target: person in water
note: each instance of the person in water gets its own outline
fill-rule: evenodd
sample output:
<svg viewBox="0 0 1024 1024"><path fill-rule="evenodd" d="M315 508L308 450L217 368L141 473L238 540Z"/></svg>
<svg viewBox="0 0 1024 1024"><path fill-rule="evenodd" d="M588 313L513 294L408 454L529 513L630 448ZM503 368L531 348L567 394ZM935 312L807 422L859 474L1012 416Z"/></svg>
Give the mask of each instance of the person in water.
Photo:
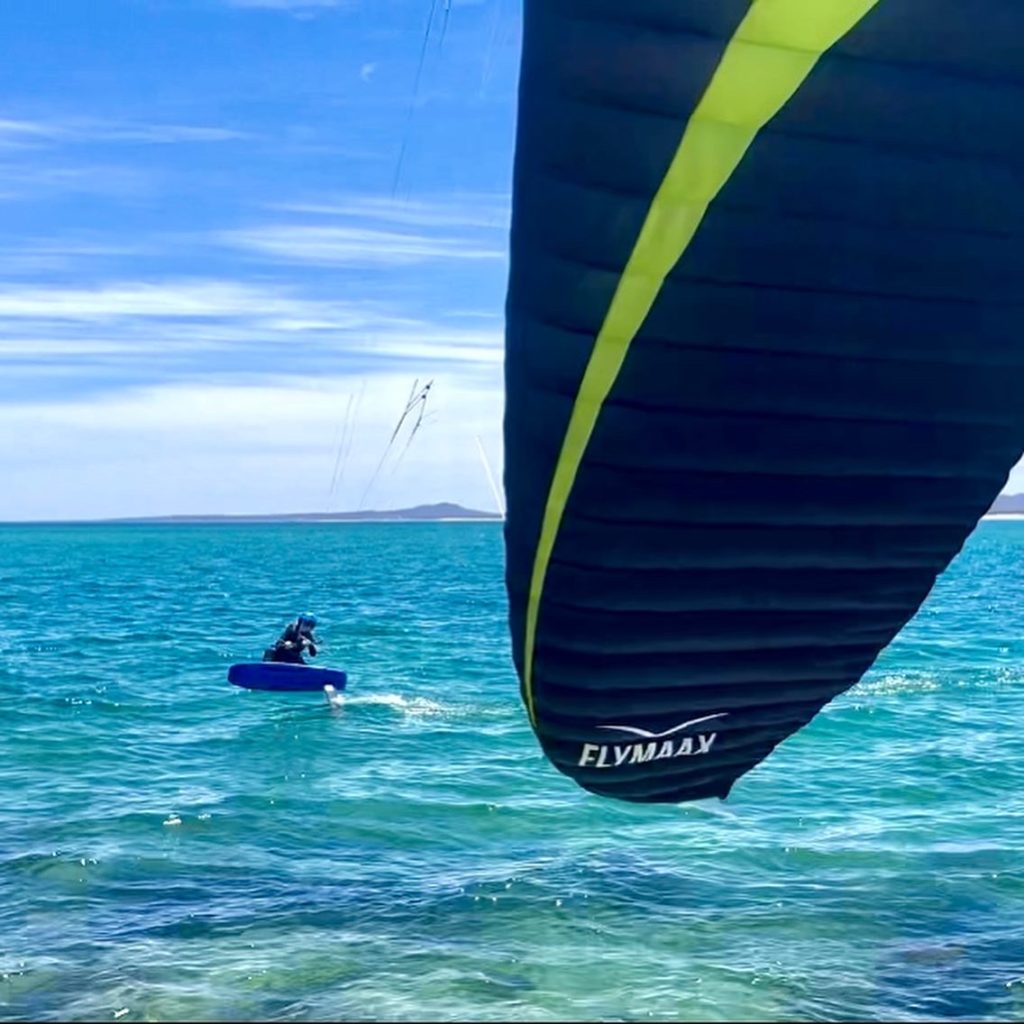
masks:
<svg viewBox="0 0 1024 1024"><path fill-rule="evenodd" d="M311 613L304 613L288 624L272 648L265 650L264 661L305 664L304 654L307 650L314 658L317 654L317 641L313 634L317 621L316 616Z"/></svg>

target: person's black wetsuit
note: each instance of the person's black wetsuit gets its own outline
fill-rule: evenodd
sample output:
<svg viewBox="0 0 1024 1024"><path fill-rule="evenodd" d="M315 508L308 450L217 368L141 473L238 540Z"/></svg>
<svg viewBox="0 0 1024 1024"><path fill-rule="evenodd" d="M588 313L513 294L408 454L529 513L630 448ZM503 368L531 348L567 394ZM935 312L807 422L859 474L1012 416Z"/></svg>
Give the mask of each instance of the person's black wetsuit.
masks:
<svg viewBox="0 0 1024 1024"><path fill-rule="evenodd" d="M312 632L312 628L304 623L301 628L298 619L287 626L273 647L266 650L264 656L264 661L305 664L303 653L308 649L310 655L315 657L317 653L316 642Z"/></svg>

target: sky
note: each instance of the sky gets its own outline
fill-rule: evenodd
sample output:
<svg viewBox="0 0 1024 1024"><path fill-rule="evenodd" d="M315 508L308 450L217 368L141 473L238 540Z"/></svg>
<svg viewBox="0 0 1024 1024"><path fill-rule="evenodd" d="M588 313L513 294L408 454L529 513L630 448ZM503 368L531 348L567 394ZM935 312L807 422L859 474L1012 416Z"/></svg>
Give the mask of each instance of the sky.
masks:
<svg viewBox="0 0 1024 1024"><path fill-rule="evenodd" d="M479 446L495 478L501 478L503 314L521 16L516 0L3 0L0 17L0 521L198 513L318 512L454 501L484 510L497 508ZM413 416L389 454L388 442L411 393L434 380L420 428L408 443ZM1024 470L1017 467L1006 489L1024 491Z"/></svg>
<svg viewBox="0 0 1024 1024"><path fill-rule="evenodd" d="M476 437L500 480L503 334L511 173L521 24L519 0L60 0L5 0L0 13L0 521L186 513L256 513L386 508L449 500L485 510L497 507ZM434 380L419 429L406 447L413 417L385 459L389 440L414 386Z"/></svg>

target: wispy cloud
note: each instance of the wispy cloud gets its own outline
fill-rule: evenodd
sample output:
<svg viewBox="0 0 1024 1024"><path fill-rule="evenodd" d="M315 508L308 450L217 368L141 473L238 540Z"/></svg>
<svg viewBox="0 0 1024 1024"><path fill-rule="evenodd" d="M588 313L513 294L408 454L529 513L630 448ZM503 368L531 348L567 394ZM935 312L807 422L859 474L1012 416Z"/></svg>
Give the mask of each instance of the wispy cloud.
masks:
<svg viewBox="0 0 1024 1024"><path fill-rule="evenodd" d="M463 227L487 229L505 229L509 224L511 208L511 195L504 193L448 194L412 200L400 200L387 197L368 195L342 196L314 202L295 202L274 207L287 212L340 218L367 219L393 224L420 227Z"/></svg>
<svg viewBox="0 0 1024 1024"><path fill-rule="evenodd" d="M487 246L462 238L433 237L423 234L402 233L343 226L270 225L264 227L227 232L220 237L227 243L260 255L274 257L281 260L328 265L342 264L357 267L410 265L433 260L461 261L474 260L502 260L505 254L501 248Z"/></svg>
<svg viewBox="0 0 1024 1024"><path fill-rule="evenodd" d="M144 382L223 379L234 381L282 380L357 371L376 376L404 364L427 374L458 363L469 376L502 362L503 338L499 323L478 327L399 315L392 309L370 301L346 302L295 295L286 289L213 280L155 282L123 282L96 288L0 288L0 394L8 399L29 393L37 403L58 392L67 396L96 391L117 392Z"/></svg>
<svg viewBox="0 0 1024 1024"><path fill-rule="evenodd" d="M73 268L80 269L126 258L158 255L160 250L153 246L127 241L92 241L83 239L54 237L39 239L27 239L11 246L0 246L0 274L9 277L33 277Z"/></svg>
<svg viewBox="0 0 1024 1024"><path fill-rule="evenodd" d="M8 375L14 372L14 363L64 357L66 364L51 363L45 368L48 375L80 371L82 359L91 361L99 371L108 372L110 356L123 366L134 360L151 367L168 355L183 356L222 351L231 355L230 365L224 361L192 363L195 376L217 376L230 366L231 373L283 377L308 374L312 358L318 367L360 356L414 362L428 369L450 362L497 364L503 360L502 333L499 329L473 331L426 323L397 324L385 322L369 330L297 321L269 323L256 332L250 327L154 327L148 324L145 330L117 328L85 335L64 336L39 333L6 334L0 340L0 365ZM340 332L351 332L340 346ZM111 389L117 390L117 379L111 378Z"/></svg>
<svg viewBox="0 0 1024 1024"><path fill-rule="evenodd" d="M172 124L136 124L114 125L91 124L83 122L74 127L76 141L135 142L161 144L188 143L210 143L245 139L249 137L247 133L221 127Z"/></svg>
<svg viewBox="0 0 1024 1024"><path fill-rule="evenodd" d="M11 149L30 148L41 143L51 141L53 137L52 126L33 122L0 118L0 148Z"/></svg>
<svg viewBox="0 0 1024 1024"><path fill-rule="evenodd" d="M436 366L450 362L458 362L494 365L502 363L504 356L504 338L500 328L488 330L462 330L422 323L413 330L386 330L361 340L354 339L351 350L396 359L414 361L424 367Z"/></svg>
<svg viewBox="0 0 1024 1024"><path fill-rule="evenodd" d="M134 317L181 319L240 317L255 318L290 317L322 319L325 311L330 309L332 323L349 307L295 298L281 290L247 285L231 281L191 280L155 283L137 282L110 283L93 289L59 287L0 289L0 319L72 320L82 323ZM345 326L359 326L365 323L364 317L352 317Z"/></svg>
<svg viewBox="0 0 1024 1024"><path fill-rule="evenodd" d="M121 122L96 119L71 118L62 120L30 120L0 119L0 148L27 148L50 144L76 144L101 142L170 144L179 143L209 143L242 139L247 137L245 133L219 126L193 125L162 123Z"/></svg>
<svg viewBox="0 0 1024 1024"><path fill-rule="evenodd" d="M145 170L131 167L96 163L77 166L43 166L23 164L0 163L0 201L29 200L41 196L50 197L62 195L124 199L147 195L152 187L152 175Z"/></svg>
<svg viewBox="0 0 1024 1024"><path fill-rule="evenodd" d="M26 120L0 119L0 153L5 158L0 164L0 201L30 200L72 195L101 197L117 200L131 199L150 193L160 172L154 173L151 167L131 165L128 153L111 164L109 150L96 160L96 146L171 145L199 144L207 145L251 138L244 133L220 126L72 118Z"/></svg>

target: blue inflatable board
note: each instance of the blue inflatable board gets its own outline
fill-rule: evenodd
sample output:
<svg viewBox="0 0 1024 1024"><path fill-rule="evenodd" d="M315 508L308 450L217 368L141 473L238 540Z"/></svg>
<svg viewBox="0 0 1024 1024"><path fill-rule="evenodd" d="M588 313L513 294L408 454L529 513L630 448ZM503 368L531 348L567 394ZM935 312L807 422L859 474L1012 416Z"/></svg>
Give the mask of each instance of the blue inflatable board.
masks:
<svg viewBox="0 0 1024 1024"><path fill-rule="evenodd" d="M232 684L249 689L283 692L319 692L327 685L332 685L338 692L346 688L347 676L344 671L288 663L268 662L234 664L228 670L228 680Z"/></svg>

